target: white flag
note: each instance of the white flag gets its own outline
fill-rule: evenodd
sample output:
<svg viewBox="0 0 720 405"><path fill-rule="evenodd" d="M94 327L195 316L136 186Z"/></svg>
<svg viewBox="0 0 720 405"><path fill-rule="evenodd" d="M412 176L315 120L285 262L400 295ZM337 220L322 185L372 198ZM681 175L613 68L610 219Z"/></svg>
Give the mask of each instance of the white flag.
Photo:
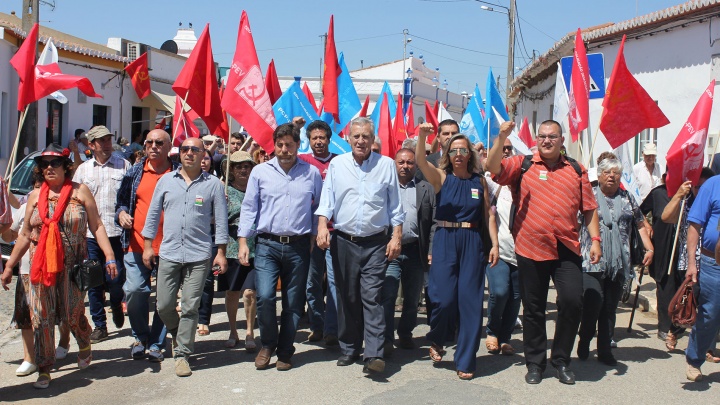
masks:
<svg viewBox="0 0 720 405"><path fill-rule="evenodd" d="M444 120L449 119L453 119L453 118L450 114L445 107L441 101L440 103L438 113L438 122L442 122Z"/></svg>
<svg viewBox="0 0 720 405"><path fill-rule="evenodd" d="M58 53L56 48L51 38L49 38L46 43L44 48L38 60L37 65L41 66L44 65L48 65L54 63L58 63ZM66 104L68 100L61 92L57 91L50 95L62 104Z"/></svg>
<svg viewBox="0 0 720 405"><path fill-rule="evenodd" d="M518 128L516 127L512 132L508 138L511 142L516 152L520 154L527 155L533 154L526 144L519 138L518 133ZM493 106L492 109L495 114L496 118L500 125L506 121L497 111Z"/></svg>
<svg viewBox="0 0 720 405"><path fill-rule="evenodd" d="M562 72L561 64L558 61L557 66L557 73L555 87L553 111L553 119L562 125L562 133L567 134L569 129L568 125L569 103L569 99L566 87L565 86L564 76Z"/></svg>
<svg viewBox="0 0 720 405"><path fill-rule="evenodd" d="M614 150L613 152L618 158L622 164L623 170L621 182L630 195L634 197L635 201L638 205L642 204L642 200L639 187L636 181L637 180L634 175L633 166L633 161L628 141Z"/></svg>

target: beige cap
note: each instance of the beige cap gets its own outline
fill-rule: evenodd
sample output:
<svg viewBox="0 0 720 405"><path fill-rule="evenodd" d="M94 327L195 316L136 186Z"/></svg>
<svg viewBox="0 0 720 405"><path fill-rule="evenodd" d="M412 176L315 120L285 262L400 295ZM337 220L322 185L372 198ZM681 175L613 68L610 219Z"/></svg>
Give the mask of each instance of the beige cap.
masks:
<svg viewBox="0 0 720 405"><path fill-rule="evenodd" d="M100 125L92 128L88 131L86 135L89 142L90 141L91 142L98 139L113 134L104 126Z"/></svg>
<svg viewBox="0 0 720 405"><path fill-rule="evenodd" d="M255 163L251 156L248 152L244 151L236 151L230 155L230 162L232 163L236 163L249 162L255 165Z"/></svg>
<svg viewBox="0 0 720 405"><path fill-rule="evenodd" d="M643 154L646 155L657 155L657 148L655 144L651 143L646 143L643 149Z"/></svg>
<svg viewBox="0 0 720 405"><path fill-rule="evenodd" d="M204 141L208 141L208 142L212 141L212 142L216 141L221 138L214 135L206 135L202 137L203 142Z"/></svg>

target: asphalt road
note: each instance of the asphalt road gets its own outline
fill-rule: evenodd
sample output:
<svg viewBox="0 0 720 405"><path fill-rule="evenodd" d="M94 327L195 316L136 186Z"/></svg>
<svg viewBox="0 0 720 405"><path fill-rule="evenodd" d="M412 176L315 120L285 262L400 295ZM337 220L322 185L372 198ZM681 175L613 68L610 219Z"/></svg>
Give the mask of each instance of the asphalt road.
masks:
<svg viewBox="0 0 720 405"><path fill-rule="evenodd" d="M612 369L594 360L594 342L589 360L582 362L575 358L571 365L579 381L572 387L558 382L551 367L544 373L545 381L533 387L524 383L524 361L521 354L509 357L488 354L482 341L477 357L478 371L473 381L461 381L456 377L452 361L453 347L449 348L444 362L434 365L429 359L424 335L429 328L422 323L415 331L416 350L395 350L382 377L371 378L362 373L362 366L336 367L339 350L307 342L308 326L304 321L297 336L293 370L282 372L272 369L256 371L253 364L254 355L246 353L241 342L235 349L224 349L227 323L221 294L216 297L210 335L197 338L196 354L189 360L194 374L187 378L175 377L173 360L169 358L159 365L144 360L134 361L129 358L129 346L133 341L127 325L119 331L110 326L110 339L93 346L93 363L87 370L78 370L76 362L77 346L72 339L69 357L57 362L50 389L40 391L31 387L37 375L19 378L14 373L21 361L22 349L18 331L6 329L11 292L0 292L1 331L0 340L0 402L26 403L83 404L111 403L115 405L152 403L169 404L415 404L503 403L526 404L616 404L717 403L720 399L720 364L704 364L703 369L706 376L704 382L692 383L685 379L685 362L682 350L668 353L656 336L656 320L651 313L637 313L634 333L626 333L629 311L626 307L619 310L616 337L619 347L613 351L620 364ZM521 349L522 331L516 330L511 343ZM555 306L549 305L549 319L555 319ZM684 349L687 343L686 335L679 342L678 349ZM554 322L548 322L548 331L553 332Z"/></svg>

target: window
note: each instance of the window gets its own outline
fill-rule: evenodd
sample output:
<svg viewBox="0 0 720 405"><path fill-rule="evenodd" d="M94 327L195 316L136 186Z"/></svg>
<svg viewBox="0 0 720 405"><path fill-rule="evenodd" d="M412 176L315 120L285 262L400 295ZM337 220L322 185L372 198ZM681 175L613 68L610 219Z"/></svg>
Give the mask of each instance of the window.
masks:
<svg viewBox="0 0 720 405"><path fill-rule="evenodd" d="M92 124L93 126L102 125L110 128L109 121L109 107L101 105L93 105L93 119Z"/></svg>
<svg viewBox="0 0 720 405"><path fill-rule="evenodd" d="M47 114L46 137L46 145L53 143L62 144L61 133L62 135L62 125L63 105L54 99L47 99Z"/></svg>
<svg viewBox="0 0 720 405"><path fill-rule="evenodd" d="M150 128L150 123L154 127L157 120L151 123L149 121L149 109L141 107L132 107L131 116L132 114L131 132L130 137L124 135L127 139L132 140L138 134L139 134L145 130Z"/></svg>
<svg viewBox="0 0 720 405"><path fill-rule="evenodd" d="M635 163L636 163L642 160L642 151L646 144L652 143L657 146L657 128L650 128L644 130L636 136L636 150Z"/></svg>

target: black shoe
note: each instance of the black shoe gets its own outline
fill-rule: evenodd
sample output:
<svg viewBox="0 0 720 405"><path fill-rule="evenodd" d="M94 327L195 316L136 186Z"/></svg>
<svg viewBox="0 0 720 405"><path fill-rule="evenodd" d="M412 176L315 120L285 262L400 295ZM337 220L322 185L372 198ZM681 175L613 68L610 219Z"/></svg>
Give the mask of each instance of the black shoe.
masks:
<svg viewBox="0 0 720 405"><path fill-rule="evenodd" d="M538 384L542 381L543 377L542 374L542 370L536 367L531 367L527 369L529 370L525 376L525 380L527 384Z"/></svg>
<svg viewBox="0 0 720 405"><path fill-rule="evenodd" d="M100 328L96 327L93 331L90 336L90 340L92 344L97 343L105 340L108 339L108 334L107 329Z"/></svg>
<svg viewBox="0 0 720 405"><path fill-rule="evenodd" d="M662 341L665 341L667 338L667 332L658 331L657 334L657 338Z"/></svg>
<svg viewBox="0 0 720 405"><path fill-rule="evenodd" d="M568 367L564 365L556 366L557 374L558 378L561 383L571 385L575 384L575 377L574 372L570 371Z"/></svg>
<svg viewBox="0 0 720 405"><path fill-rule="evenodd" d="M597 358L600 362L609 366L615 366L617 365L617 361L611 353L607 353L609 354L598 354Z"/></svg>
<svg viewBox="0 0 720 405"><path fill-rule="evenodd" d="M118 307L113 307L112 310L112 316L113 322L115 325L117 329L119 329L123 327L125 321L125 317L121 305L116 306Z"/></svg>
<svg viewBox="0 0 720 405"><path fill-rule="evenodd" d="M397 346L402 349L408 350L412 350L415 349L415 345L413 341L411 336L407 337L399 337L397 342Z"/></svg>
<svg viewBox="0 0 720 405"><path fill-rule="evenodd" d="M341 355L338 359L336 365L339 366L348 366L353 364L359 360L359 356L357 355Z"/></svg>
<svg viewBox="0 0 720 405"><path fill-rule="evenodd" d="M371 358L366 360L363 369L363 373L367 374L374 373L380 373L384 372L385 366L385 361L381 358Z"/></svg>
<svg viewBox="0 0 720 405"><path fill-rule="evenodd" d="M589 342L587 343L581 341L578 343L577 352L578 359L584 361L588 359L589 355Z"/></svg>
<svg viewBox="0 0 720 405"><path fill-rule="evenodd" d="M383 345L383 353L384 357L391 357L393 353L394 349L394 345L392 341L386 340Z"/></svg>

